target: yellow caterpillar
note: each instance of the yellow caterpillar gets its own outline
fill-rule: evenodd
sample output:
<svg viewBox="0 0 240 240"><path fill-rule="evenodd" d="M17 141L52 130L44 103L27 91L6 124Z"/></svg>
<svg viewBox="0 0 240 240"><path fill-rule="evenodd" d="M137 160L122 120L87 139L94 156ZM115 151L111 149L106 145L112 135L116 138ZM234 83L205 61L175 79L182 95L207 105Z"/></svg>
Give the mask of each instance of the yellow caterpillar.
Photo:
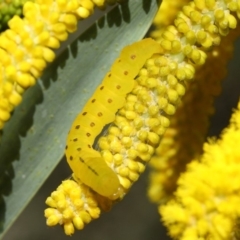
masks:
<svg viewBox="0 0 240 240"><path fill-rule="evenodd" d="M82 182L101 195L109 197L117 193L120 184L117 176L111 168L105 162L98 151L94 150L92 146L96 137L100 134L104 126L109 123L114 121L116 112L122 107L124 106L126 95L131 92L134 86L134 79L147 60L155 53L159 52L159 44L152 39L148 38L128 46L123 49L119 57L114 63L109 73L107 73L101 84L94 93L81 112L74 121L67 139L66 152L67 160L74 174L73 175L76 181Z"/></svg>

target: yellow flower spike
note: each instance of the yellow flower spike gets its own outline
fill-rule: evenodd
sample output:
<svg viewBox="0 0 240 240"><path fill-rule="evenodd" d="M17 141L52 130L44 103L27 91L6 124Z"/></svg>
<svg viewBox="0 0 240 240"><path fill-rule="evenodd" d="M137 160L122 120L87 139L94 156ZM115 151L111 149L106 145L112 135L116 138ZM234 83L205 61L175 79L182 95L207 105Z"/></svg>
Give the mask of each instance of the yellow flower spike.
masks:
<svg viewBox="0 0 240 240"><path fill-rule="evenodd" d="M92 14L94 6L97 5L103 7L105 0L98 0L94 2L90 0L84 0L80 1L76 0L71 0L67 1L63 0L56 1L48 0L38 0L33 2L29 1L24 4L23 11L24 18L22 19L16 15L8 22L10 29L0 35L0 46L4 49L0 49L0 52L4 55L0 62L6 67L9 67L6 74L4 69L3 74L4 78L4 82L13 81L17 81L15 88L19 88L19 83L22 87L27 88L35 84L36 80L41 74L46 65L47 64L39 62L40 60L51 62L56 57L52 50L60 47L60 41L65 41L68 36L68 32L72 32L76 30L78 12L79 10L80 16L85 18ZM7 95L16 106L20 101L18 95ZM24 90L22 91L18 91L21 95L24 91ZM34 60L38 59L39 64ZM3 97L1 93L0 101ZM23 76L19 76L19 74L23 74Z"/></svg>
<svg viewBox="0 0 240 240"><path fill-rule="evenodd" d="M163 217L164 223L169 227L171 236L186 240L190 229L196 229L197 237L215 239L233 239L235 228L235 223L239 218L240 213L238 207L240 203L239 194L239 166L240 152L238 146L240 143L240 103L239 101L238 108L232 115L229 127L223 131L220 139L216 141L212 141L204 145L204 152L200 161L196 160L189 165L188 171L181 176L179 180L179 187L175 194L176 198L164 206L160 206L159 210ZM174 212L176 207L186 215L184 223L175 212L169 216L169 211L173 211L173 206L175 206ZM170 229L173 225L175 226L174 231ZM210 204L209 200L214 203ZM175 230L178 226L178 231Z"/></svg>
<svg viewBox="0 0 240 240"><path fill-rule="evenodd" d="M100 211L98 203L95 199L96 196L91 193L84 185L79 185L75 182L71 180L67 180L62 182L58 189L51 194L51 197L47 197L46 204L52 207L45 210L45 216L47 219L47 225L52 226L58 224L58 223L64 226L64 230L67 235L70 235L74 233L74 226L78 229L82 229L84 227L84 223L89 223L93 219L99 218Z"/></svg>
<svg viewBox="0 0 240 240"><path fill-rule="evenodd" d="M181 114L177 112L173 119L173 127L179 126L179 133L171 134L167 132L171 132L172 128L168 129L161 143L162 147L159 153L160 157L154 157L152 163L156 169L156 172L151 175L151 185L149 190L149 194L152 200L157 202L164 201L169 197L174 190L174 184L176 183L178 176L176 172L184 171L184 167L187 162L191 160L190 154L186 152L199 153L203 139L202 137L196 138L196 136L182 137L182 132L191 132L192 130L180 130L183 128L183 124L189 117L183 113ZM222 77L223 78L225 66L219 67L218 65L218 74L213 74L214 70L206 66L213 66L213 64L209 61L204 68L204 70L198 67L196 77L197 82L194 81L191 86L182 106L187 105L189 109L191 103L204 117L205 115L201 112L204 111L208 114L212 112L206 104L208 102L212 102L213 95L219 94L220 88L216 78ZM194 7L194 3L189 5L184 7L184 13L189 16L198 17L198 22L193 24L197 24L201 23L201 27L197 28L195 27L186 34L184 43L187 44L182 46L183 52L186 58L191 58L192 51L196 49L194 45L199 31L208 32L211 38L208 37L201 43L204 48L208 48L219 44L220 40L218 24L214 25L208 14L204 16L204 12L200 14ZM184 76L187 79L192 79L195 71L195 69L178 64L178 67L167 76L168 84L181 96L185 94L185 78L182 85L176 77L177 69L185 70L178 77ZM228 50L223 47L219 53L219 48L215 47L216 51L208 53L208 58L210 58L213 63L219 62L218 59L221 59L221 64L226 64L229 57L229 51L232 51L232 37L227 41L223 38L223 46L231 46ZM203 64L206 60L206 54L197 48L201 56L196 64ZM196 106L197 100L193 97L195 91L196 97L202 96L205 103L201 106L199 102ZM183 151L186 149L185 145L180 145L180 139L182 139L182 144L187 142L191 143L188 147L192 145L192 151ZM197 135L202 136L206 131L206 125L200 128L198 124L194 129L199 129L202 133ZM168 92L166 88L162 87L157 89L159 94L164 94ZM189 116L196 115L195 119L202 119L198 117L200 113L189 113ZM166 144L167 148L164 144L167 142L165 140L173 139L177 139ZM213 207L210 201L208 204L209 208ZM195 89L203 89L198 93ZM204 118L203 122L207 124L207 120ZM214 10L212 3L211 1L211 9ZM159 62L156 61L156 65L160 66ZM184 21L187 22L191 25L191 21ZM168 63L164 65L170 66L169 61ZM194 123L188 125L193 127ZM161 129L157 130L160 134ZM199 82L202 77L202 83ZM160 32L164 32L161 28ZM158 177L160 173L162 177ZM161 130L164 134L164 129ZM183 149L181 151L177 149Z"/></svg>

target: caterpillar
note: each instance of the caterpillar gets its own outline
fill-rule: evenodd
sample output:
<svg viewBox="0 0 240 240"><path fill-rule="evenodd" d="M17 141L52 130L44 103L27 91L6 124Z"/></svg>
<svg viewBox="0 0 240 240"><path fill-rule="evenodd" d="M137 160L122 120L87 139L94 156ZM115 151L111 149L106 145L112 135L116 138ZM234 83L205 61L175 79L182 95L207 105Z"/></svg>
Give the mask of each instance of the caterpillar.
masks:
<svg viewBox="0 0 240 240"><path fill-rule="evenodd" d="M122 51L119 58L117 58L111 68L110 72L107 73L99 87L96 90L84 107L82 111L76 118L73 123L67 138L66 148L65 152L68 163L73 172L73 176L76 181L82 182L101 195L108 197L112 196L118 191L120 184L117 176L111 168L106 163L99 152L92 148L95 138L99 135L106 124L114 121L116 112L122 107L124 106L126 95L131 92L134 86L134 79L137 75L145 63L154 53L158 53L160 49L159 44L152 39L147 38L126 47Z"/></svg>

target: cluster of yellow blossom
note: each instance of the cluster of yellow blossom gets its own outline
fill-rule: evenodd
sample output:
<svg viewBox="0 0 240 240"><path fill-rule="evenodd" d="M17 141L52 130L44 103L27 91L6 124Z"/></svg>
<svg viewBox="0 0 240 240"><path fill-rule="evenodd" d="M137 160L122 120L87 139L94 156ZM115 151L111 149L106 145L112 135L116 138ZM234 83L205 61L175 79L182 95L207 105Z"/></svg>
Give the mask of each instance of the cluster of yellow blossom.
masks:
<svg viewBox="0 0 240 240"><path fill-rule="evenodd" d="M94 219L99 217L100 211L97 203L94 199L93 194L89 189L84 186L80 186L75 182L71 180L67 180L62 182L62 184L58 187L56 191L52 192L51 196L47 198L46 202L51 208L45 209L45 216L48 217L47 221L47 225L51 226L55 225L59 223L64 223L64 230L67 235L71 235L74 231L74 225L78 229L82 229L86 223L90 222L92 218ZM59 214L57 209L61 209L62 213L63 214Z"/></svg>
<svg viewBox="0 0 240 240"><path fill-rule="evenodd" d="M22 8L25 2L28 1L34 1L32 0L2 0L0 3L0 31L8 26L7 25L7 24L10 19L15 15L16 15L20 16L22 13Z"/></svg>
<svg viewBox="0 0 240 240"><path fill-rule="evenodd" d="M0 129L2 129L5 122L9 120L11 111L22 101L22 95L26 89L35 84L36 80L42 73L47 63L53 61L55 54L53 50L60 47L60 42L66 40L69 34L77 29L78 19L88 18L93 12L95 5L99 7L103 7L107 1L103 0L37 0L33 2L27 1L23 7L23 19L16 15L12 19L8 21L9 29L0 34L0 53L1 57L0 62ZM108 1L111 3L114 1Z"/></svg>
<svg viewBox="0 0 240 240"><path fill-rule="evenodd" d="M172 197L172 193L176 190L176 183L179 176L185 169L187 164L194 158L196 158L202 154L202 146L205 140L206 135L209 123L209 116L214 113L213 106L214 97L220 93L221 89L221 80L225 77L227 64L232 55L234 48L233 44L235 39L239 36L240 30L238 26L236 30L231 32L227 37L223 38L220 46L216 46L207 52L208 57L205 65L197 68L194 80L188 84L186 93L171 122L170 126L166 131L160 144L150 162L152 169L150 176L150 182L148 192L148 196L152 202L161 203Z"/></svg>
<svg viewBox="0 0 240 240"><path fill-rule="evenodd" d="M173 24L173 21L176 17L178 13L184 5L185 5L191 0L183 0L179 1L173 0L162 0L158 11L153 21L153 30L151 30L150 35L152 38L156 39L160 38L162 33L164 32L166 27Z"/></svg>
<svg viewBox="0 0 240 240"><path fill-rule="evenodd" d="M240 212L239 208L240 202L240 147L240 103L239 101L238 110L232 116L230 126L223 131L220 139L216 141L215 139L210 139L209 143L204 143L204 153L200 159L197 159L188 165L187 172L181 175L178 182L178 187L174 199L164 206L159 207L159 211L165 224L168 228L171 236L177 239L187 240L194 239L209 239L220 240L238 239L235 235L235 228L238 232L238 221L240 217Z"/></svg>
<svg viewBox="0 0 240 240"><path fill-rule="evenodd" d="M229 10L238 12L240 7L235 1L195 0L184 7L182 12L180 12L174 22L175 26L169 26L158 41L160 46L161 54L156 54L146 62L145 66L141 69L136 80L136 84L132 92L127 95L125 105L117 114L115 120L109 129L107 135L100 138L98 144L102 155L106 162L111 164L113 169L119 177L120 183L124 191L123 195L128 191L133 182L137 180L140 174L144 169L146 164L151 158L154 153L155 149L166 129L170 124L170 117L175 113L180 97L184 95L186 82L193 79L196 66L204 64L207 56L205 51L211 47L220 43L221 35L227 35L230 29L236 27L236 20ZM63 215L62 209L56 208L57 211L52 214ZM65 225L68 221L59 221L58 223ZM53 217L48 214L46 218ZM103 202L110 199L104 198Z"/></svg>

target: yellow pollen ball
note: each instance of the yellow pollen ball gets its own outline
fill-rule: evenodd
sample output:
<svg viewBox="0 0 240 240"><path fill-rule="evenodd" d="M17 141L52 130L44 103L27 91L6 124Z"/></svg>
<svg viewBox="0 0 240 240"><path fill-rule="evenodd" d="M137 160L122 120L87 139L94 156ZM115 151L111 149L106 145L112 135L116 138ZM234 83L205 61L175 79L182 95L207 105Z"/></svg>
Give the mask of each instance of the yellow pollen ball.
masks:
<svg viewBox="0 0 240 240"><path fill-rule="evenodd" d="M118 166L122 164L123 160L123 159L122 155L117 153L117 155L116 153L113 157L114 161L114 164Z"/></svg>
<svg viewBox="0 0 240 240"><path fill-rule="evenodd" d="M160 122L161 121L157 118L150 118L147 122L148 126L152 129L158 126L159 126Z"/></svg>
<svg viewBox="0 0 240 240"><path fill-rule="evenodd" d="M85 18L89 17L90 13L89 10L83 7L79 7L76 12L77 12L77 13L81 18Z"/></svg>
<svg viewBox="0 0 240 240"><path fill-rule="evenodd" d="M174 89L169 89L167 93L168 95L168 99L169 97L170 102L174 103L175 102L178 100L178 95L177 91L173 90Z"/></svg>
<svg viewBox="0 0 240 240"><path fill-rule="evenodd" d="M53 215L54 216L50 216L47 220L46 224L49 226L55 226L57 223L58 225L59 219L57 216Z"/></svg>
<svg viewBox="0 0 240 240"><path fill-rule="evenodd" d="M142 153L144 153L148 152L149 147L148 146L147 144L142 143L138 143L136 148L137 148L138 151Z"/></svg>
<svg viewBox="0 0 240 240"><path fill-rule="evenodd" d="M126 114L125 115L127 119L132 120L136 118L137 116L137 114L133 111L126 111Z"/></svg>
<svg viewBox="0 0 240 240"><path fill-rule="evenodd" d="M121 175L123 177L127 177L129 173L129 169L126 167L120 167L118 170L119 175Z"/></svg>
<svg viewBox="0 0 240 240"><path fill-rule="evenodd" d="M143 125L143 120L139 117L138 117L134 119L134 126L138 129L140 129Z"/></svg>
<svg viewBox="0 0 240 240"><path fill-rule="evenodd" d="M127 152L127 156L131 159L136 159L138 155L138 151L134 149L129 149Z"/></svg>
<svg viewBox="0 0 240 240"><path fill-rule="evenodd" d="M146 87L150 89L155 88L157 85L157 79L153 78L148 78L146 82Z"/></svg>
<svg viewBox="0 0 240 240"><path fill-rule="evenodd" d="M106 138L104 137L103 137L99 139L98 143L100 148L104 150L109 150L110 146Z"/></svg>
<svg viewBox="0 0 240 240"><path fill-rule="evenodd" d="M72 235L74 232L75 231L74 228L73 224L70 222L66 223L64 225L64 231L66 235Z"/></svg>
<svg viewBox="0 0 240 240"><path fill-rule="evenodd" d="M146 140L148 136L148 132L144 130L140 130L142 131L139 131L137 137L138 135L138 137L141 141L145 141Z"/></svg>
<svg viewBox="0 0 240 240"><path fill-rule="evenodd" d="M110 147L113 152L117 152L117 153L121 152L122 148L122 146L120 142L119 141L115 141L111 143L110 142Z"/></svg>
<svg viewBox="0 0 240 240"><path fill-rule="evenodd" d="M128 168L133 171L138 171L139 168L137 162L136 162L132 160L128 160Z"/></svg>
<svg viewBox="0 0 240 240"><path fill-rule="evenodd" d="M124 177L119 177L120 184L126 189L129 189L131 185L131 184L130 180Z"/></svg>
<svg viewBox="0 0 240 240"><path fill-rule="evenodd" d="M159 114L159 107L157 106L150 106L148 110L150 116L155 116L153 115Z"/></svg>
<svg viewBox="0 0 240 240"><path fill-rule="evenodd" d="M160 121L162 126L165 128L169 127L170 123L170 121L167 117L161 116L160 117Z"/></svg>
<svg viewBox="0 0 240 240"><path fill-rule="evenodd" d="M130 137L123 137L122 140L122 144L126 147L128 148L132 146L132 141Z"/></svg>
<svg viewBox="0 0 240 240"><path fill-rule="evenodd" d="M150 142L156 145L159 144L160 139L158 135L157 134L153 132L149 132L148 134L148 138Z"/></svg>
<svg viewBox="0 0 240 240"><path fill-rule="evenodd" d="M178 94L178 95L183 96L185 93L185 87L181 84L177 84L176 89L176 90Z"/></svg>
<svg viewBox="0 0 240 240"><path fill-rule="evenodd" d="M167 89L165 85L159 85L161 86L157 86L157 88L156 88L159 95L161 95L165 93Z"/></svg>
<svg viewBox="0 0 240 240"><path fill-rule="evenodd" d="M102 156L107 163L112 163L113 161L113 157L112 153L108 150L103 150L102 152Z"/></svg>
<svg viewBox="0 0 240 240"><path fill-rule="evenodd" d="M135 172L131 171L130 171L129 175L129 179L135 182L136 181L138 180L139 176L139 174Z"/></svg>
<svg viewBox="0 0 240 240"><path fill-rule="evenodd" d="M0 118L2 121L6 121L9 120L10 116L10 113L9 112L4 110L0 108Z"/></svg>
<svg viewBox="0 0 240 240"><path fill-rule="evenodd" d="M169 115L173 115L175 113L176 109L176 107L174 105L170 104L168 104L164 109L165 112Z"/></svg>
<svg viewBox="0 0 240 240"><path fill-rule="evenodd" d="M171 50L172 46L171 41L167 40L162 40L160 43L161 46L164 50L169 51Z"/></svg>
<svg viewBox="0 0 240 240"><path fill-rule="evenodd" d="M81 3L81 5L89 10L93 10L94 6L93 2L90 0L82 0Z"/></svg>
<svg viewBox="0 0 240 240"><path fill-rule="evenodd" d="M164 109L167 105L168 103L167 99L163 97L159 97L158 100L158 104L160 109Z"/></svg>
<svg viewBox="0 0 240 240"><path fill-rule="evenodd" d="M145 168L145 165L142 163L138 162L138 169L140 170L137 170L141 173L144 172Z"/></svg>
<svg viewBox="0 0 240 240"><path fill-rule="evenodd" d="M84 224L81 218L79 217L74 217L73 219L73 223L75 227L79 230L83 229L84 228Z"/></svg>

